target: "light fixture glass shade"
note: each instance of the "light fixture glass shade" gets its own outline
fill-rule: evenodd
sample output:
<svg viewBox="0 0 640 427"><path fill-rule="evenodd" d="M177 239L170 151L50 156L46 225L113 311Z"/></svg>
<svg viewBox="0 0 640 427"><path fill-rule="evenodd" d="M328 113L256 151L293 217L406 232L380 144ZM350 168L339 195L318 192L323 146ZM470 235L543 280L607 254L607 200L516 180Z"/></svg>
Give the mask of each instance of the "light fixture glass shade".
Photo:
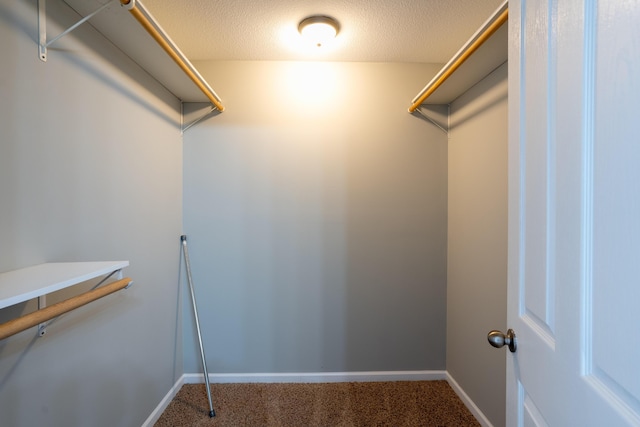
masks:
<svg viewBox="0 0 640 427"><path fill-rule="evenodd" d="M339 24L335 19L325 16L311 16L301 21L298 27L299 32L303 37L319 47L329 42L336 37L339 30Z"/></svg>

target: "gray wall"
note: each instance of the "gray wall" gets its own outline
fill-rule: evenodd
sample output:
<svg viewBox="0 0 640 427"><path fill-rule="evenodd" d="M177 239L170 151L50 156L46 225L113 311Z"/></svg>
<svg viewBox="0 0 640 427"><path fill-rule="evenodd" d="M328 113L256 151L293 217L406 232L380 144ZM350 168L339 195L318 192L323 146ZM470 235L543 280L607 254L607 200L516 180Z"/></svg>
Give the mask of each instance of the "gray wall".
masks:
<svg viewBox="0 0 640 427"><path fill-rule="evenodd" d="M35 338L35 327L0 342L0 423L4 426L137 426L143 422L182 373L180 319L177 283L182 212L182 150L179 126L180 102L86 24L61 40L50 50L47 64L38 60L35 1L0 0L0 209L0 272L41 263L59 261L130 260L131 266L125 272L136 281L133 287L74 311L58 319L43 338ZM54 35L79 19L58 1L48 1L49 33ZM0 310L0 323L33 309L33 301ZM85 290L83 286L56 293L47 299L51 303Z"/></svg>
<svg viewBox="0 0 640 427"><path fill-rule="evenodd" d="M448 163L448 274L447 297L447 370L493 424L498 427L505 425L505 385L506 349L494 349L487 344L486 336L490 329L506 329L507 231L507 66L504 64L452 103Z"/></svg>
<svg viewBox="0 0 640 427"><path fill-rule="evenodd" d="M405 112L412 98L439 66L409 64L258 62L197 63L200 72L219 89L228 111L191 129L184 136L184 206L185 230L189 235L193 272L210 372L297 372L433 370L445 369L446 225L447 136L432 125ZM190 310L185 310L185 372L200 372Z"/></svg>

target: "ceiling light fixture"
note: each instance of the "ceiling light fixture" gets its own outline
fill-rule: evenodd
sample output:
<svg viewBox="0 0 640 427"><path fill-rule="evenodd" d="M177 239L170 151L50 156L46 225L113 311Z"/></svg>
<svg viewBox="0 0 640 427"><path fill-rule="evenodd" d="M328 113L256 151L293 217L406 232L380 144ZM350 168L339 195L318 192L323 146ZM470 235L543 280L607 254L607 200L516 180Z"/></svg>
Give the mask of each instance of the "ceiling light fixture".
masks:
<svg viewBox="0 0 640 427"><path fill-rule="evenodd" d="M299 23L298 30L303 37L313 43L318 47L320 47L335 38L339 31L339 23L333 18L321 15L314 15L316 16L311 16L304 19Z"/></svg>

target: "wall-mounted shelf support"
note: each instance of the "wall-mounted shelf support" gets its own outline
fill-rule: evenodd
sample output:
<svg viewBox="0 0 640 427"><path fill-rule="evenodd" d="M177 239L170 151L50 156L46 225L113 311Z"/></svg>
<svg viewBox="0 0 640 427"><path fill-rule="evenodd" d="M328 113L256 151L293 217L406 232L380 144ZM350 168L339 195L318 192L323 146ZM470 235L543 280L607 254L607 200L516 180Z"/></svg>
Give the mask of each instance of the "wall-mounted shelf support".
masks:
<svg viewBox="0 0 640 427"><path fill-rule="evenodd" d="M123 279L122 269L119 269L112 272L99 281L96 285L92 287L92 290L96 289L113 276L115 276L115 279L119 280ZM56 318L53 318L38 324L38 336L43 337L46 333L46 327ZM46 308L46 295L42 295L38 297L38 309L39 311ZM128 288L131 284L130 282L126 288Z"/></svg>
<svg viewBox="0 0 640 427"><path fill-rule="evenodd" d="M0 274L0 309L36 298L38 299L38 310L11 320L0 325L0 340L32 327L38 325L38 336L43 336L50 321L61 315L119 290L128 288L132 283L131 278L122 278L122 268L129 265L128 261L109 262L48 263ZM101 276L105 276L89 291L75 296L48 307L46 305L46 294L54 292ZM113 282L103 285L106 281L114 276L117 280Z"/></svg>
<svg viewBox="0 0 640 427"><path fill-rule="evenodd" d="M38 325L38 336L43 337L46 333L46 328L48 324L47 322L43 322ZM46 306L46 295L43 295L38 297L38 310L44 309Z"/></svg>
<svg viewBox="0 0 640 427"><path fill-rule="evenodd" d="M47 48L52 44L78 27L105 9L111 4L112 0L110 0L95 11L86 16L64 31L47 42L46 25L46 0L38 0L38 20L39 42L39 57L43 62L47 62Z"/></svg>
<svg viewBox="0 0 640 427"><path fill-rule="evenodd" d="M201 121L207 118L215 113L219 113L219 109L218 111L215 107L212 107L211 109L202 115L198 118L190 122L189 124L183 125L182 130L181 128L182 133L186 132L189 129Z"/></svg>
<svg viewBox="0 0 640 427"><path fill-rule="evenodd" d="M426 120L438 128L446 134L448 134L448 130L443 127L434 120L431 118L426 114L419 109L421 108L416 108L415 110L411 112L413 114L419 116L424 119Z"/></svg>

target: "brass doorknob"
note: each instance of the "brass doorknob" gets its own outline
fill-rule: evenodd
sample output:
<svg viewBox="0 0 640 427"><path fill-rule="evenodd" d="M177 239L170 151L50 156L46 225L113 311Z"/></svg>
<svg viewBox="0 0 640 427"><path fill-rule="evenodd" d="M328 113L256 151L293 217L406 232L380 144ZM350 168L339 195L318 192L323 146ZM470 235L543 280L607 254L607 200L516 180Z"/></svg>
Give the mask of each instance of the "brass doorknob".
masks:
<svg viewBox="0 0 640 427"><path fill-rule="evenodd" d="M517 347L516 338L516 334L512 329L508 329L506 336L503 332L497 330L493 330L488 333L487 338L489 342L493 347L500 348L507 344L509 349L512 353L516 352Z"/></svg>

